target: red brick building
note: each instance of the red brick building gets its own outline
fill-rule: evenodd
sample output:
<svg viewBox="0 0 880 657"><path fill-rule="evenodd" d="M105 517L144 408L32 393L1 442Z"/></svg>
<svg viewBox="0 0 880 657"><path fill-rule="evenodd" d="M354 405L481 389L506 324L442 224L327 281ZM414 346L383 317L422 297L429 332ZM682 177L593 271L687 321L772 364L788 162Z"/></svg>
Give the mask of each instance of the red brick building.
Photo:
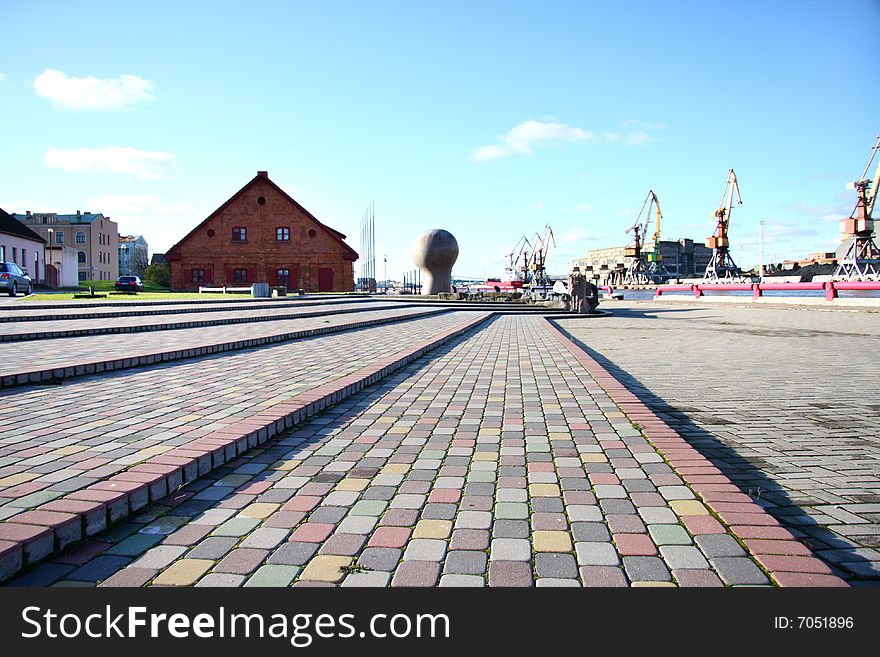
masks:
<svg viewBox="0 0 880 657"><path fill-rule="evenodd" d="M256 282L313 292L354 291L353 264L359 255L343 241L346 236L323 224L272 181L265 170L261 172L168 251L165 255L171 271L171 289L176 290L192 290L202 286L248 286Z"/></svg>

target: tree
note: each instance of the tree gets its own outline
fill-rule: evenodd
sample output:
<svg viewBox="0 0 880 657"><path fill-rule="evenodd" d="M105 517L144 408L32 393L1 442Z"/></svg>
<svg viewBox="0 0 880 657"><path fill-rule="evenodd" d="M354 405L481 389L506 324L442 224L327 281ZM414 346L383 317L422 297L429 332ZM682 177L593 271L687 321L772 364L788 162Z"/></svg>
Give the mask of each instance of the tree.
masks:
<svg viewBox="0 0 880 657"><path fill-rule="evenodd" d="M132 275L143 277L146 277L146 272L148 265L147 253L145 248L139 248L135 245L132 252L129 265Z"/></svg>
<svg viewBox="0 0 880 657"><path fill-rule="evenodd" d="M170 285L170 270L167 264L159 263L146 266L144 270L144 280L152 283L159 287L168 288Z"/></svg>

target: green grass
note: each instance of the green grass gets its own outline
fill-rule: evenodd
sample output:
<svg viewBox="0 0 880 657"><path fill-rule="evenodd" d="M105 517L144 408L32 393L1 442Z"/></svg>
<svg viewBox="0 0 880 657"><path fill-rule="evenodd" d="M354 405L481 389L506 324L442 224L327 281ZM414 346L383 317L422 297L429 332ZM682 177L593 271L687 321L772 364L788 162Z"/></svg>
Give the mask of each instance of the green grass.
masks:
<svg viewBox="0 0 880 657"><path fill-rule="evenodd" d="M115 291L115 281L109 280L86 280L79 283L80 288L87 291L90 286L97 292L102 292ZM150 281L143 281L145 292L169 292L168 288L159 286Z"/></svg>

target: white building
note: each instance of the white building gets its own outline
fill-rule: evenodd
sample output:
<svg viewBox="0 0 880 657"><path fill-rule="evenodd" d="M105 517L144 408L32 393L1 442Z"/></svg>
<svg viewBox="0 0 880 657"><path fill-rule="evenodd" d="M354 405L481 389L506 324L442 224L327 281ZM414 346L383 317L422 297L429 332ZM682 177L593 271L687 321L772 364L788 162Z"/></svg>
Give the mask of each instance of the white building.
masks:
<svg viewBox="0 0 880 657"><path fill-rule="evenodd" d="M0 262L13 262L28 274L35 283L45 283L44 256L45 240L36 233L0 208Z"/></svg>

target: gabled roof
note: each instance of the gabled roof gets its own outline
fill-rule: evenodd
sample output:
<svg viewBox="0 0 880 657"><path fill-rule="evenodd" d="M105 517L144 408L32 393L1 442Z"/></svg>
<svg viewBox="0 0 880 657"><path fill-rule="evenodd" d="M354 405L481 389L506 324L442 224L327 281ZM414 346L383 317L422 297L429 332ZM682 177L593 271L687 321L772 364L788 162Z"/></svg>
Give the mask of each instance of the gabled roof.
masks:
<svg viewBox="0 0 880 657"><path fill-rule="evenodd" d="M325 225L269 178L267 172L261 171L222 205L168 250L165 255L167 259L174 259L176 249L207 224L246 191L260 180L267 183L343 246L355 260L359 257L356 251L344 242L345 235Z"/></svg>
<svg viewBox="0 0 880 657"><path fill-rule="evenodd" d="M0 207L0 232L13 235L43 244L47 244L45 240L27 226L5 211Z"/></svg>

